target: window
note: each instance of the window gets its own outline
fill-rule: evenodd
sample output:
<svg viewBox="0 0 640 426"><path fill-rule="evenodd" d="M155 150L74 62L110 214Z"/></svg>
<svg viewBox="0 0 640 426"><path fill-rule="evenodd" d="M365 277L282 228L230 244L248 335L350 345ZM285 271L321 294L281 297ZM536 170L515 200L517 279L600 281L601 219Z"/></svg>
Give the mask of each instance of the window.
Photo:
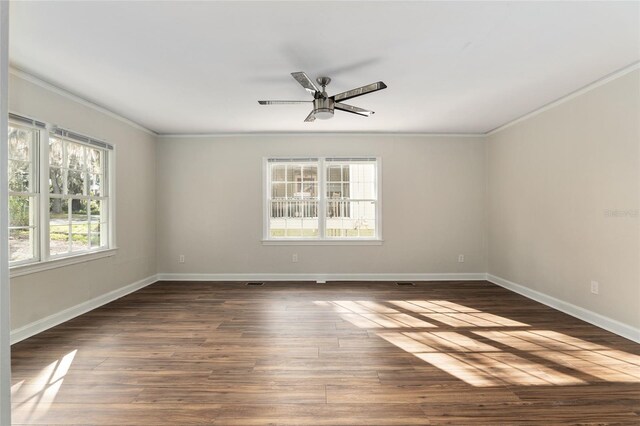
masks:
<svg viewBox="0 0 640 426"><path fill-rule="evenodd" d="M8 148L9 162L8 166L9 198L9 233L10 263L26 263L37 259L38 251L38 196L37 149L39 132L31 128L10 124L8 130Z"/></svg>
<svg viewBox="0 0 640 426"><path fill-rule="evenodd" d="M377 202L376 179L376 160L367 160L355 161L351 160L327 159L325 163L326 171L326 198L327 202L326 217L326 237L356 238L376 238L376 216Z"/></svg>
<svg viewBox="0 0 640 426"><path fill-rule="evenodd" d="M271 175L272 179L270 193L271 197L270 208L270 237L276 237L303 238L319 236L318 208L319 204L318 189L318 161L308 161L271 163Z"/></svg>
<svg viewBox="0 0 640 426"><path fill-rule="evenodd" d="M109 163L114 147L103 142L61 129L47 130L45 123L10 114L9 135L9 178L10 266L42 262L111 248L113 239L109 213L112 201L109 184Z"/></svg>
<svg viewBox="0 0 640 426"><path fill-rule="evenodd" d="M266 161L265 240L380 240L378 178L379 161L375 158L303 158L295 159L271 158Z"/></svg>
<svg viewBox="0 0 640 426"><path fill-rule="evenodd" d="M49 141L49 253L51 257L80 252L107 246L107 195L104 176L107 154L106 150L74 142L56 135L50 135Z"/></svg>

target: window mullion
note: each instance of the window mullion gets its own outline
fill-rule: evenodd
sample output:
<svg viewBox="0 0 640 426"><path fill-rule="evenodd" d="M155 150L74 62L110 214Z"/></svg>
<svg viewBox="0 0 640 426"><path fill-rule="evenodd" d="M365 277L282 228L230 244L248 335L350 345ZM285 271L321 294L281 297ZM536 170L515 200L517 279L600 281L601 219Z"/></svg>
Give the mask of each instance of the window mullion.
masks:
<svg viewBox="0 0 640 426"><path fill-rule="evenodd" d="M49 201L48 197L49 193L49 134L47 130L39 130L39 149L37 162L39 173L38 204L40 213L38 219L39 223L39 260L43 261L49 259L49 236L50 232L49 227Z"/></svg>
<svg viewBox="0 0 640 426"><path fill-rule="evenodd" d="M271 212L273 211L271 198L272 198L271 165L265 157L263 160L263 180L264 184L263 193L263 239L266 239L270 237L270 232Z"/></svg>
<svg viewBox="0 0 640 426"><path fill-rule="evenodd" d="M116 180L116 148L114 147L110 152L105 150L102 155L104 159L102 166L104 193L100 194L106 197L106 219L108 223L106 246L110 248L115 247L117 243L116 238L115 226L116 214L116 200L115 196ZM103 219L101 210L101 223ZM101 208L105 208L102 203L101 204Z"/></svg>
<svg viewBox="0 0 640 426"><path fill-rule="evenodd" d="M319 238L322 239L326 238L325 233L326 229L326 170L324 160L322 157L318 161L318 175L319 183L318 206L318 218Z"/></svg>
<svg viewBox="0 0 640 426"><path fill-rule="evenodd" d="M381 180L382 178L381 174L382 168L381 163L381 159L377 157L376 164L376 172L374 177L375 187L374 185L375 193L375 200L376 222L376 233L375 237L381 240L382 236L382 208L380 203L381 199L382 184Z"/></svg>

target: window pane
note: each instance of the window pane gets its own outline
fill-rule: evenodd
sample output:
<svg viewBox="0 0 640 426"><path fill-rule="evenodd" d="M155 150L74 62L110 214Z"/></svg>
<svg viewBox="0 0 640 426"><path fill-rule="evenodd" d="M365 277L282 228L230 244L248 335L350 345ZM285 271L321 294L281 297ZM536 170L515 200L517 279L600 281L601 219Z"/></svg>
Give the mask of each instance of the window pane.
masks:
<svg viewBox="0 0 640 426"><path fill-rule="evenodd" d="M349 208L350 206L348 201L343 201L339 199L334 200L327 200L327 218L342 217L349 217Z"/></svg>
<svg viewBox="0 0 640 426"><path fill-rule="evenodd" d="M9 126L8 131L9 153L9 158L18 160L29 161L31 160L31 150L33 145L34 131L15 127Z"/></svg>
<svg viewBox="0 0 640 426"><path fill-rule="evenodd" d="M34 199L28 196L9 196L9 226L13 227L18 226L29 226L34 225L34 214L35 210Z"/></svg>
<svg viewBox="0 0 640 426"><path fill-rule="evenodd" d="M9 191L20 192L30 192L31 184L30 186L31 176L31 163L26 161L13 160L9 160L8 169L9 167Z"/></svg>
<svg viewBox="0 0 640 426"><path fill-rule="evenodd" d="M89 249L89 242L88 231L89 227L88 222L80 222L74 221L72 225L72 251L80 251Z"/></svg>
<svg viewBox="0 0 640 426"><path fill-rule="evenodd" d="M71 217L72 223L81 222L87 222L88 220L87 208L88 202L85 200L75 199L71 199L72 215Z"/></svg>
<svg viewBox="0 0 640 426"><path fill-rule="evenodd" d="M103 227L102 224L98 223L91 223L90 228L90 247L93 248L100 247L104 244L101 243L101 233L104 228L106 231L106 227Z"/></svg>
<svg viewBox="0 0 640 426"><path fill-rule="evenodd" d="M80 195L85 194L85 173L79 170L68 170L67 187L67 194Z"/></svg>
<svg viewBox="0 0 640 426"><path fill-rule="evenodd" d="M65 142L67 154L67 158L66 167L72 169L81 170L85 168L85 147L82 145L66 141Z"/></svg>
<svg viewBox="0 0 640 426"><path fill-rule="evenodd" d="M351 198L350 195L350 184L348 183L343 183L342 186L342 197L345 198ZM358 197L352 197L355 198L360 198Z"/></svg>
<svg viewBox="0 0 640 426"><path fill-rule="evenodd" d="M10 260L11 262L28 260L34 258L34 228L22 228L18 229L9 229L9 242Z"/></svg>
<svg viewBox="0 0 640 426"><path fill-rule="evenodd" d="M300 203L301 205L301 209L302 213L301 216L307 218L318 218L318 201L308 200L310 201L304 201Z"/></svg>
<svg viewBox="0 0 640 426"><path fill-rule="evenodd" d="M296 198L296 193L300 192L299 191L299 185L295 183L288 183L289 184L286 184L287 195L286 193L287 198L291 199Z"/></svg>
<svg viewBox="0 0 640 426"><path fill-rule="evenodd" d="M59 225L64 224L68 224L68 200L60 198L50 198L49 204L50 206L50 219L51 223Z"/></svg>
<svg viewBox="0 0 640 426"><path fill-rule="evenodd" d="M272 181L285 181L285 172L286 166L284 165L273 165L272 168Z"/></svg>
<svg viewBox="0 0 640 426"><path fill-rule="evenodd" d="M89 214L90 216L89 220L95 223L107 220L106 219L106 213L102 209L103 204L101 200L92 200L89 202L90 210Z"/></svg>
<svg viewBox="0 0 640 426"><path fill-rule="evenodd" d="M303 179L305 182L310 181L317 181L317 166L313 165L304 165L303 168Z"/></svg>
<svg viewBox="0 0 640 426"><path fill-rule="evenodd" d="M301 166L297 165L287 165L286 168L286 180L289 182L294 182L300 179L302 174L301 171Z"/></svg>
<svg viewBox="0 0 640 426"><path fill-rule="evenodd" d="M373 201L329 201L327 210L326 229L327 237L368 237L370 238L375 236L376 203Z"/></svg>
<svg viewBox="0 0 640 426"><path fill-rule="evenodd" d="M342 181L346 182L350 181L350 174L351 166L349 165L343 165L342 168Z"/></svg>
<svg viewBox="0 0 640 426"><path fill-rule="evenodd" d="M49 164L53 166L62 167L63 163L63 141L51 135L49 137Z"/></svg>
<svg viewBox="0 0 640 426"><path fill-rule="evenodd" d="M60 168L51 167L49 171L49 192L52 194L63 194L64 183L63 172Z"/></svg>
<svg viewBox="0 0 640 426"><path fill-rule="evenodd" d="M319 233L318 225L319 221L317 217L314 219L304 219L303 222L303 237L305 238L314 237L318 237Z"/></svg>
<svg viewBox="0 0 640 426"><path fill-rule="evenodd" d="M329 166L327 169L327 180L330 182L337 182L341 181L341 166Z"/></svg>
<svg viewBox="0 0 640 426"><path fill-rule="evenodd" d="M108 246L109 242L109 224L104 222L100 224L100 236L101 246Z"/></svg>
<svg viewBox="0 0 640 426"><path fill-rule="evenodd" d="M376 168L375 164L369 163L364 164L354 164L349 166L351 178L350 177L351 187L354 192L351 196L351 198L358 199L376 199L375 186L375 180Z"/></svg>
<svg viewBox="0 0 640 426"><path fill-rule="evenodd" d="M72 211L71 218L71 229L72 251L85 250L89 249L89 238L88 234L89 226L88 218L89 218L87 210L88 203L86 200L72 199L71 204Z"/></svg>
<svg viewBox="0 0 640 426"><path fill-rule="evenodd" d="M273 184L272 185L272 198L284 198L285 196L285 184L283 183L275 183Z"/></svg>
<svg viewBox="0 0 640 426"><path fill-rule="evenodd" d="M50 249L50 255L56 255L66 253L70 251L69 242L69 224L65 225L50 225L49 231L50 235L50 239L49 243Z"/></svg>
<svg viewBox="0 0 640 426"><path fill-rule="evenodd" d="M89 195L96 196L101 196L102 194L101 186L102 184L102 176L99 174L89 174Z"/></svg>
<svg viewBox="0 0 640 426"><path fill-rule="evenodd" d="M342 185L339 183L328 183L327 186L327 198L331 199L340 198L342 197Z"/></svg>
<svg viewBox="0 0 640 426"><path fill-rule="evenodd" d="M305 238L318 236L318 201L308 200L280 200L276 201L272 201L269 224L269 235L272 237L288 237Z"/></svg>
<svg viewBox="0 0 640 426"><path fill-rule="evenodd" d="M91 172L99 174L103 171L102 160L102 154L100 150L89 148L87 148L87 155L88 167Z"/></svg>
<svg viewBox="0 0 640 426"><path fill-rule="evenodd" d="M302 191L303 198L317 198L318 195L317 190L317 183L310 183L304 182L303 186Z"/></svg>

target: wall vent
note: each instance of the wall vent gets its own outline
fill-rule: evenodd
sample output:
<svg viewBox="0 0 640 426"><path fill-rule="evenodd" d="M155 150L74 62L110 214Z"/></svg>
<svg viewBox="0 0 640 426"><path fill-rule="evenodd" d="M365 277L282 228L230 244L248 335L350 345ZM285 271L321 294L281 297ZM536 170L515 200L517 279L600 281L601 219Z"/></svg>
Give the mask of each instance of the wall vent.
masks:
<svg viewBox="0 0 640 426"><path fill-rule="evenodd" d="M264 282L247 282L246 285L249 286L260 286L264 285Z"/></svg>
<svg viewBox="0 0 640 426"><path fill-rule="evenodd" d="M396 282L396 285L399 286L415 286L415 283L413 282Z"/></svg>

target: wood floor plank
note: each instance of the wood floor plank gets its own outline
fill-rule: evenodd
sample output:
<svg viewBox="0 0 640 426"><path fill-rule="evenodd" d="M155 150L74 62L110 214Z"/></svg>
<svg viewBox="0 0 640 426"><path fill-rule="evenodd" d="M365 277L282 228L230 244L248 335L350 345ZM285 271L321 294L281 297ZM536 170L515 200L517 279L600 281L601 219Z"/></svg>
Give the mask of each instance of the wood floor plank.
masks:
<svg viewBox="0 0 640 426"><path fill-rule="evenodd" d="M421 405L428 419L435 424L476 425L529 425L533 424L554 425L614 424L637 425L640 419L628 408L621 410L619 406L611 405L606 406L590 405L573 405L543 404L514 403L510 404L493 404Z"/></svg>
<svg viewBox="0 0 640 426"><path fill-rule="evenodd" d="M252 288L241 283L159 282L12 346L12 393L15 424L92 425L367 425L486 424L490 425L533 424L640 424L640 345L607 332L487 282L417 282L415 286L401 287L385 282L340 282L323 284L272 282Z"/></svg>
<svg viewBox="0 0 640 426"><path fill-rule="evenodd" d="M272 405L265 404L261 405L229 405L223 406L217 415L216 424L232 426L237 425L306 425L313 426L317 425L336 426L405 425L426 425L430 424L422 409L416 404L280 404Z"/></svg>
<svg viewBox="0 0 640 426"><path fill-rule="evenodd" d="M317 385L278 385L234 384L221 385L212 383L204 389L177 388L155 387L146 387L135 399L135 403L181 403L186 401L190 403L245 404L249 401L253 404L273 404L284 403L307 404L321 404L326 402L325 386Z"/></svg>
<svg viewBox="0 0 640 426"><path fill-rule="evenodd" d="M327 385L327 400L328 404L337 403L365 403L369 404L408 403L419 404L427 402L432 403L450 403L455 400L461 395L466 395L464 403L496 403L521 402L513 391L503 388L487 388L480 390L471 389L468 385L420 385L416 386L386 385L368 385L364 386L342 385Z"/></svg>

